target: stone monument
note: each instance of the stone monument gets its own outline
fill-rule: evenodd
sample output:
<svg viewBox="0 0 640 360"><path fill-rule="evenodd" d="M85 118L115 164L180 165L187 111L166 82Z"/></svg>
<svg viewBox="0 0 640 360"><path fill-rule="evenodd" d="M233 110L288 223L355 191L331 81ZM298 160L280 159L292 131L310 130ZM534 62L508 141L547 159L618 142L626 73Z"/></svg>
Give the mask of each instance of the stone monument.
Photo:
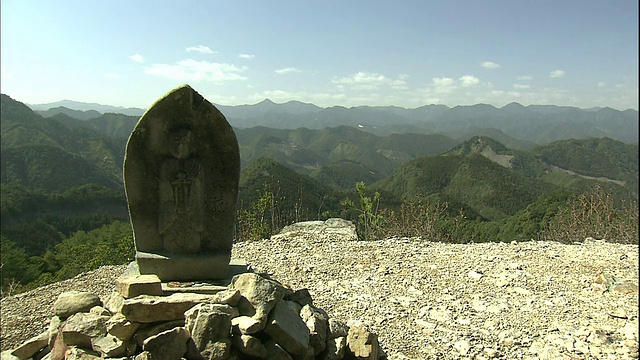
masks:
<svg viewBox="0 0 640 360"><path fill-rule="evenodd" d="M183 85L169 92L153 104L139 120L128 139L124 163L124 182L130 218L133 229L137 264L141 274L156 274L163 282L222 279L227 278L235 229L235 223L240 167L239 147L233 130L221 112L188 85Z"/></svg>

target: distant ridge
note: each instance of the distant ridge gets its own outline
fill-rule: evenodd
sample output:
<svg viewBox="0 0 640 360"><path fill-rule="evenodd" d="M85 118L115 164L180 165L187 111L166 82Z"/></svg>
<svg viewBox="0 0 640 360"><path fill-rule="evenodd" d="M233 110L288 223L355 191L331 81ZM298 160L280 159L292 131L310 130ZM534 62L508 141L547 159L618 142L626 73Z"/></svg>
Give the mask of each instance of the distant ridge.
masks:
<svg viewBox="0 0 640 360"><path fill-rule="evenodd" d="M107 113L118 113L133 116L140 116L145 113L145 109L137 108L133 107L127 108L120 106L105 105L96 103L89 103L70 100L64 100L56 102L41 104L25 104L35 111L46 111L55 108L60 108L60 107L72 110L87 111L93 110L102 114ZM57 114L57 112L49 116Z"/></svg>
<svg viewBox="0 0 640 360"><path fill-rule="evenodd" d="M524 105L514 102L499 108L489 104L461 105L450 108L444 105L427 105L411 109L393 106L361 106L348 108L340 106L324 108L308 103L297 101L278 103L266 99L256 104L234 106L216 105L233 127L245 129L260 126L278 129L323 129L329 127L345 126L355 127L374 134L383 136L396 133L445 134L458 138L473 135L496 135L509 147L525 149L555 141L576 138L596 138L607 137L629 144L638 144L639 139L638 120L638 111L630 109L620 111L608 107L583 109L569 106L543 105ZM141 116L145 109L129 108L64 100L56 103L28 105L46 118L62 113L74 118L84 120L96 118L94 111L101 114L116 113L131 116Z"/></svg>

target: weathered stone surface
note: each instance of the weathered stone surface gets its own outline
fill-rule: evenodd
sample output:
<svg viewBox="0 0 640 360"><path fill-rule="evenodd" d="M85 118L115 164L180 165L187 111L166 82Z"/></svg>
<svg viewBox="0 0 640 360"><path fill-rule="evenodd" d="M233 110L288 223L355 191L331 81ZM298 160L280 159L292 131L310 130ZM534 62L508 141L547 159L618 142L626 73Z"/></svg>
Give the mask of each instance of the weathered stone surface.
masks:
<svg viewBox="0 0 640 360"><path fill-rule="evenodd" d="M116 290L125 298L132 298L141 295L154 295L158 296L163 294L161 280L154 274L150 274L148 275L134 275L124 276L117 279L115 284L116 286Z"/></svg>
<svg viewBox="0 0 640 360"><path fill-rule="evenodd" d="M313 301L310 293L308 289L304 288L305 289L300 289L292 292L285 295L284 299L294 301L302 306L309 305L313 305Z"/></svg>
<svg viewBox="0 0 640 360"><path fill-rule="evenodd" d="M264 345L267 351L267 358L270 360L292 360L293 358L278 344L272 339L270 339L266 341L265 340Z"/></svg>
<svg viewBox="0 0 640 360"><path fill-rule="evenodd" d="M270 313L267 324L264 331L288 352L294 355L305 355L309 347L309 329L292 306L289 305L289 301L279 301L276 305L272 312Z"/></svg>
<svg viewBox="0 0 640 360"><path fill-rule="evenodd" d="M339 337L346 337L348 334L349 328L346 324L341 321L334 318L330 318L328 321L329 330L328 331L328 337L331 339Z"/></svg>
<svg viewBox="0 0 640 360"><path fill-rule="evenodd" d="M143 325L137 332L135 338L137 343L141 348L143 345L145 340L149 338L171 329L179 327L184 327L184 320L174 320L174 321L155 323Z"/></svg>
<svg viewBox="0 0 640 360"><path fill-rule="evenodd" d="M51 350L50 356L51 360L64 360L66 355L66 351L70 348L64 343L62 334L59 331L53 339L53 346L50 346Z"/></svg>
<svg viewBox="0 0 640 360"><path fill-rule="evenodd" d="M325 349L321 355L320 354L320 359L325 360L340 360L344 358L346 353L347 345L347 340L346 336L342 336L334 338L328 340Z"/></svg>
<svg viewBox="0 0 640 360"><path fill-rule="evenodd" d="M93 350L99 353L104 357L118 357L126 355L126 350L127 350L125 342L112 335L108 334L107 335L91 339L91 346Z"/></svg>
<svg viewBox="0 0 640 360"><path fill-rule="evenodd" d="M121 310L122 314L129 320L133 322L146 323L184 319L184 312L199 303L212 303L219 299L216 295L212 295L185 293L177 293L165 297L141 295L135 298L125 300Z"/></svg>
<svg viewBox="0 0 640 360"><path fill-rule="evenodd" d="M276 303L278 303L284 297L285 289L274 281L266 279L255 273L245 273L233 277L230 286L241 292L241 298L238 307L241 314L251 316L261 323L260 330L266 325L267 316Z"/></svg>
<svg viewBox="0 0 640 360"><path fill-rule="evenodd" d="M369 332L362 326L350 326L347 338L347 346L350 353L357 359L368 359L373 360L378 359L379 349L378 339L377 335Z"/></svg>
<svg viewBox="0 0 640 360"><path fill-rule="evenodd" d="M21 359L12 354L12 350L5 350L0 353L0 358L3 360L19 360Z"/></svg>
<svg viewBox="0 0 640 360"><path fill-rule="evenodd" d="M230 358L232 349L232 343L230 338L223 341L210 342L206 344L205 348L202 350L197 350L195 343L190 339L187 344L188 349L185 355L185 359L225 360Z"/></svg>
<svg viewBox="0 0 640 360"><path fill-rule="evenodd" d="M108 318L103 316L87 313L76 313L67 319L60 332L65 345L70 346L76 346L84 348L91 348L91 338L106 335L106 328L105 324Z"/></svg>
<svg viewBox="0 0 640 360"><path fill-rule="evenodd" d="M231 324L235 332L236 331L240 334L250 335L259 332L261 329L261 325L260 321L248 316L242 316L235 317L231 320Z"/></svg>
<svg viewBox="0 0 640 360"><path fill-rule="evenodd" d="M165 331L146 339L143 344L143 350L149 352L153 360L173 360L182 358L187 351L187 342L190 337L189 331L182 327L178 327Z"/></svg>
<svg viewBox="0 0 640 360"><path fill-rule="evenodd" d="M96 295L90 292L70 291L60 294L54 304L54 314L64 319L78 312L88 312L93 307L102 305L100 298Z"/></svg>
<svg viewBox="0 0 640 360"><path fill-rule="evenodd" d="M107 332L121 340L125 341L133 338L134 335L142 325L141 323L133 322L129 321L122 313L117 313L111 317L106 323Z"/></svg>
<svg viewBox="0 0 640 360"><path fill-rule="evenodd" d="M66 352L64 360L92 360L101 359L100 355L93 351L88 350L75 347L70 347Z"/></svg>
<svg viewBox="0 0 640 360"><path fill-rule="evenodd" d="M204 280L226 278L234 235L240 166L239 148L235 134L223 115L210 103L188 85L184 85L171 91L151 106L138 122L128 140L124 165L124 178L127 198L137 252L136 257L141 274L156 274L162 280Z"/></svg>
<svg viewBox="0 0 640 360"><path fill-rule="evenodd" d="M108 298L105 304L105 308L108 310L113 314L115 314L121 311L125 298L118 292L114 290Z"/></svg>
<svg viewBox="0 0 640 360"><path fill-rule="evenodd" d="M26 341L13 350L11 354L21 359L26 359L30 358L44 348L48 346L49 338L48 332L43 332L43 333Z"/></svg>
<svg viewBox="0 0 640 360"><path fill-rule="evenodd" d="M222 311L218 308L222 305L214 304L199 304L185 312L185 327L189 332L197 350L201 353L213 350L215 351L217 342L227 343L230 338L231 320L231 316L228 312Z"/></svg>
<svg viewBox="0 0 640 360"><path fill-rule="evenodd" d="M280 233L271 237L272 240L289 240L298 236L303 235L307 236L310 235L320 240L330 240L353 241L358 240L355 225L350 221L338 218L331 218L324 221L312 221L300 222L286 226L280 231Z"/></svg>
<svg viewBox="0 0 640 360"><path fill-rule="evenodd" d="M232 342L233 346L237 349L243 354L254 357L263 358L267 358L267 350L263 344L261 343L259 339L251 335L232 335Z"/></svg>
<svg viewBox="0 0 640 360"><path fill-rule="evenodd" d="M53 349L55 340L57 335L58 335L62 323L61 319L57 316L54 315L51 319L49 324L48 331L48 344L51 349Z"/></svg>
<svg viewBox="0 0 640 360"><path fill-rule="evenodd" d="M309 342L314 349L314 355L320 354L325 348L327 340L328 328L329 326L328 321L329 317L327 313L321 309L315 307L311 305L305 305L300 312L300 316L310 331Z"/></svg>

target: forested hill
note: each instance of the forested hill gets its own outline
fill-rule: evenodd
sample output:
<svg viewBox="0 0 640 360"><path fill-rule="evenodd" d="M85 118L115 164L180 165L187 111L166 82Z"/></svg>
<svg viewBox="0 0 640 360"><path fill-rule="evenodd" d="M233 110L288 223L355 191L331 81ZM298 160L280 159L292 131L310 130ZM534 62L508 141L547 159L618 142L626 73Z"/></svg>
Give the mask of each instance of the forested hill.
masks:
<svg viewBox="0 0 640 360"><path fill-rule="evenodd" d="M505 131L474 126L469 119L469 126L447 133L387 133L365 126L338 126L323 128L280 129L261 126L235 129L240 148L242 164L238 218L238 238L260 238L293 221L312 220L338 216L354 220L367 219L373 209L385 209L388 219L396 219L391 214L407 216L407 209L420 203L418 209L447 209L431 219L440 219L431 225L450 239L457 241L510 241L514 238L535 238L555 219L556 213L572 199L598 186L612 195L614 206L638 199L638 146L607 137L562 140L540 145L508 135ZM130 247L130 240L119 241L130 232L122 179L122 166L127 138L139 118L121 114L107 113L91 119L73 118L74 112L56 113L46 119L3 93L1 97L0 121L2 134L1 174L0 178L3 264L7 255L19 259L15 274L31 274L23 279L32 281L40 276L66 276L77 270L64 269L62 263L71 261L79 267L90 260L68 260L69 253L79 246L96 258L109 259L110 255L92 253L100 249ZM414 127L421 115L433 119L456 109L439 107L416 110L407 129ZM384 111L393 113L396 118L409 115L402 108L369 108L365 111L374 118ZM304 116L308 111L320 112L325 110L298 103L286 116ZM264 103L260 108L245 108L239 116L252 116L281 105ZM536 112L559 114L572 109L544 107ZM421 213L411 223L428 224ZM470 108L456 110L471 119ZM340 109L343 114L357 114L357 109ZM476 109L481 113L496 111L487 106ZM93 235L76 235L78 231L99 232ZM107 237L116 242L98 246Z"/></svg>

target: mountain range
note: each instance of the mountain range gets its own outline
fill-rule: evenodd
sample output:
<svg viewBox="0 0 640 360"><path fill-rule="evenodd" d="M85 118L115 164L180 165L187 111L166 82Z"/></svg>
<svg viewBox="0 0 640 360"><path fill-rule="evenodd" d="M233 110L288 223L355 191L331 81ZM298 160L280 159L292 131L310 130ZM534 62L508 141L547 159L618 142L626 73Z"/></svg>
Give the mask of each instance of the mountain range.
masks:
<svg viewBox="0 0 640 360"><path fill-rule="evenodd" d="M412 109L391 106L383 107L362 106L347 108L339 106L324 108L312 104L295 101L279 104L266 99L258 104L233 106L216 105L234 128L247 128L261 126L279 129L295 129L299 128L320 129L345 125L380 135L395 133L441 134L454 138L470 131L499 131L512 138L527 142L528 146L545 144L553 141L574 138L607 137L627 143L638 143L638 111L629 109L621 111L606 107L602 108L582 109L574 107L547 105L532 105L526 106L516 103L511 103L500 108L485 104L449 107L442 105L427 105ZM133 116L141 116L145 109L118 107L65 100L57 103L28 105L44 117L50 117L62 113L74 118L87 120L99 113L117 113Z"/></svg>
<svg viewBox="0 0 640 360"><path fill-rule="evenodd" d="M256 204L265 204L264 199L270 198L280 223L345 215L340 201L347 197L358 199L354 189L355 182L365 182L368 190L381 192L383 206L398 206L405 201L422 198L446 203L453 217L461 212L470 224L503 222L509 219L527 219L531 210L544 217L551 202L567 201L565 197L555 195L561 190L575 195L600 184L618 199L638 199L638 146L608 137L595 137L561 140L542 145L508 135L501 129L471 126L446 134L371 131L373 126L341 126L287 129L262 126L234 128L239 143L242 164L239 206L241 211L256 211ZM45 118L22 103L2 93L0 101L1 148L2 152L0 176L2 235L32 255L41 255L78 229L88 231L118 219L126 221L127 213L123 189L122 166L127 139L139 117L134 115L107 113L88 119L81 118L93 110L62 111ZM276 109L292 109L286 116L328 111L306 104L275 104ZM247 105L232 116L254 116L264 110ZM381 115L378 108L338 110L354 116L363 112ZM540 229L537 224L524 235L518 229L515 236L529 236ZM438 106L439 117L456 110ZM545 107L543 112L576 111ZM404 113L401 108L386 108L385 112ZM263 102L261 106L268 108L275 105ZM610 110L596 109L592 114Z"/></svg>

